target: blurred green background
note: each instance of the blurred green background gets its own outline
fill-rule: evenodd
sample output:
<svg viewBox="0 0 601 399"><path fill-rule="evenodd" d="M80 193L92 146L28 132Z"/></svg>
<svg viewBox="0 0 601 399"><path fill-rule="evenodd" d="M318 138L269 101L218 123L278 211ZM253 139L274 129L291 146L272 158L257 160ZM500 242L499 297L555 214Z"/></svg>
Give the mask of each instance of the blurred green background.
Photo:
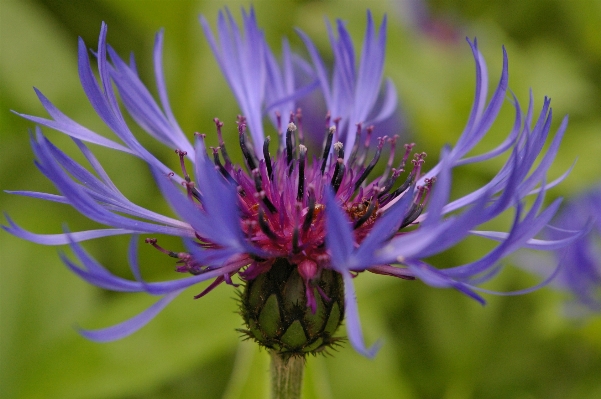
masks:
<svg viewBox="0 0 601 399"><path fill-rule="evenodd" d="M396 81L410 139L429 154L430 166L444 143L454 143L465 124L473 98L474 72L472 54L462 37L477 37L488 64L492 91L501 70L502 44L509 52L510 86L525 108L532 87L538 112L545 94L553 99L555 129L565 113L570 115L569 130L550 177L557 177L579 158L571 177L552 191L552 196L571 196L601 179L601 0L489 0L432 0L428 5L438 33L418 29L411 0L401 1L307 1L253 2L269 42L279 50L281 36L288 36L295 49L303 50L292 28L299 27L311 36L324 54L329 54L323 17L344 19L358 44L365 26L365 8L371 8L378 22L386 12L389 19L386 74ZM92 343L79 336L74 327L101 328L133 316L155 300L145 295L107 293L78 280L59 260L56 248L27 243L2 232L0 238L0 395L4 398L259 398L268 395L268 355L247 342L240 343L234 289L223 285L198 302L191 299L203 287L190 289L139 332L121 341L105 344ZM329 357L308 358L305 388L305 398L601 398L601 317L568 318L563 305L568 296L548 288L520 297L488 296L485 308L456 292L366 273L356 280L362 322L369 343L381 338L385 343L374 360L363 359L348 344ZM31 87L37 87L71 118L102 133L111 135L87 102L77 77L77 36L82 36L90 48L95 48L101 21L109 23L108 40L124 58L134 50L141 75L154 92L151 61L154 32L165 27L165 69L172 107L184 131L213 133L212 118L216 116L232 125L238 109L202 35L197 16L202 12L215 27L217 11L227 3L238 19L240 6L251 3L187 1L135 1L1 0L0 11L0 188L14 190L55 191L35 168L26 130L33 126L8 110L46 116ZM65 222L73 230L96 226L67 207L0 193L1 208L23 227L45 233L60 233ZM109 173L133 202L168 214L145 166L133 158L94 148ZM86 248L112 271L127 277L125 237L86 242ZM456 170L454 189L457 194L488 181L501 162ZM172 262L148 246L140 246L143 270L148 279L174 278ZM510 266L488 288L506 291L534 285L538 279ZM483 247L470 242L431 261L441 267L464 263L482 253ZM479 148L492 148L511 128L513 112L508 101L489 137ZM177 167L173 154L151 140L142 140L159 158ZM63 148L74 148L65 135L45 129L49 137ZM177 241L160 238L163 245L179 250Z"/></svg>

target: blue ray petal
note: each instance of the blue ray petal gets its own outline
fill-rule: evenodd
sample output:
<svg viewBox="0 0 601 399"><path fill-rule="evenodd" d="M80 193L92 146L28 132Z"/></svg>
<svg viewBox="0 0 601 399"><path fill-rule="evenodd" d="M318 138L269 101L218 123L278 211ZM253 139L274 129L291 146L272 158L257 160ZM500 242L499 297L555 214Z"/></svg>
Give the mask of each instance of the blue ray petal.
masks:
<svg viewBox="0 0 601 399"><path fill-rule="evenodd" d="M179 290L166 295L150 307L141 313L128 320L108 328L96 330L91 330L79 329L80 334L90 340L98 342L108 342L120 339L130 335L142 328L149 322L166 306L178 295L183 291Z"/></svg>

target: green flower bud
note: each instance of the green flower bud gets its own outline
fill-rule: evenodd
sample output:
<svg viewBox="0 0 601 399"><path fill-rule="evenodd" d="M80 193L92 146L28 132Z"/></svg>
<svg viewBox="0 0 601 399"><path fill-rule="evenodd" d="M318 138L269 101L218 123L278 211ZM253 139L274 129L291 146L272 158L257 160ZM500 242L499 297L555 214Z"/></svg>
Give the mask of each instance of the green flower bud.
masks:
<svg viewBox="0 0 601 399"><path fill-rule="evenodd" d="M241 311L247 330L239 330L264 347L293 356L303 356L309 353L315 354L324 350L342 340L333 336L344 319L344 287L341 274L324 268L311 283L316 304L315 314L307 304L307 299L305 282L298 272L297 266L292 264L285 258L280 258L275 261L270 270L247 282L241 297ZM317 287L330 299L324 300Z"/></svg>

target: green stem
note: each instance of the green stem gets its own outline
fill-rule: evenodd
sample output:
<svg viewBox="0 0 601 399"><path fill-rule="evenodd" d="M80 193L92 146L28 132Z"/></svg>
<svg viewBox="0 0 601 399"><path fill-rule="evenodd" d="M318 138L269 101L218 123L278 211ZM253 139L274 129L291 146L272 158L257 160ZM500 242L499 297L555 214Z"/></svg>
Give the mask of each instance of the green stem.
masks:
<svg viewBox="0 0 601 399"><path fill-rule="evenodd" d="M300 399L303 377L305 361L304 357L295 356L289 357L285 357L281 354L275 351L270 351L271 359L271 391L272 399Z"/></svg>

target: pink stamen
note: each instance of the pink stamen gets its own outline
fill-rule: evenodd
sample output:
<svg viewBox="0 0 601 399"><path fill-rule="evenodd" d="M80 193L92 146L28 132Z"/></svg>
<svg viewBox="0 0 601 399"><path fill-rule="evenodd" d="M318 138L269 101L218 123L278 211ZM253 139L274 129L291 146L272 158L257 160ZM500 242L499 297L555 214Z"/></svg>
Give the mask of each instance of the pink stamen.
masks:
<svg viewBox="0 0 601 399"><path fill-rule="evenodd" d="M196 295L192 298L197 299L198 299L204 296L210 292L219 285L224 282L225 279L224 276L219 276L204 290L200 293Z"/></svg>

